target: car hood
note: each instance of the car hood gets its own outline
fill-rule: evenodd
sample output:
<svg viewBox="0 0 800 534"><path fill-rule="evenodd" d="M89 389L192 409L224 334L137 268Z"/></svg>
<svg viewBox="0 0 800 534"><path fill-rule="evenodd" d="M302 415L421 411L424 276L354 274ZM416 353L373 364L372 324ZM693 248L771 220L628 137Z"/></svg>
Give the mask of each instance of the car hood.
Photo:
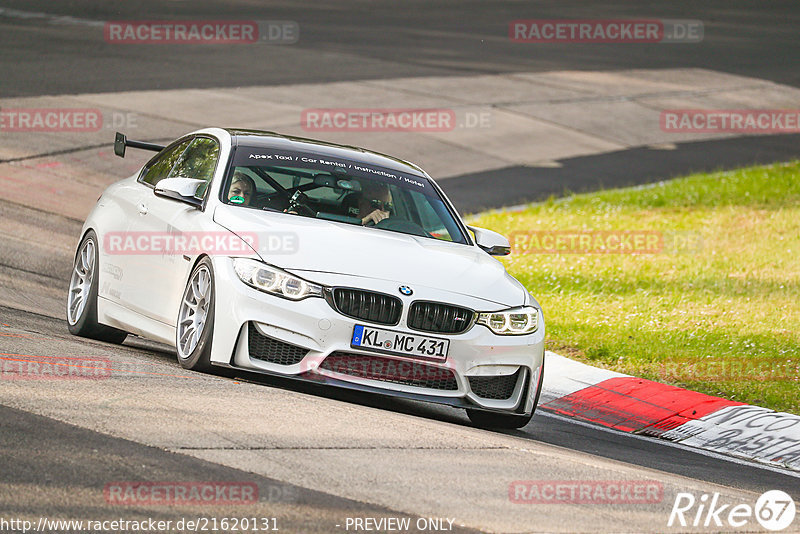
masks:
<svg viewBox="0 0 800 534"><path fill-rule="evenodd" d="M382 230L280 213L264 212L238 207L219 205L214 212L215 222L246 240L255 240L255 248L263 261L298 274L311 272L339 274L384 280L411 286L425 286L481 299L506 306L518 306L524 302L524 287L506 272L502 264L477 247L457 244ZM305 273L304 277L313 281L314 277Z"/></svg>

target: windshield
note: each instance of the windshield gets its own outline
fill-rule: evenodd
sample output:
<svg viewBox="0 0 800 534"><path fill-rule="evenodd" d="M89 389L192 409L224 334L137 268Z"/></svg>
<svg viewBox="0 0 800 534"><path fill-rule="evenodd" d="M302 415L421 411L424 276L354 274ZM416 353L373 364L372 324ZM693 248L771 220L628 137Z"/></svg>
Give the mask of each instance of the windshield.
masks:
<svg viewBox="0 0 800 534"><path fill-rule="evenodd" d="M233 156L221 194L223 202L245 208L283 212L289 215L316 218L459 243L467 242L454 216L428 179L355 161L315 155L259 148L238 147Z"/></svg>

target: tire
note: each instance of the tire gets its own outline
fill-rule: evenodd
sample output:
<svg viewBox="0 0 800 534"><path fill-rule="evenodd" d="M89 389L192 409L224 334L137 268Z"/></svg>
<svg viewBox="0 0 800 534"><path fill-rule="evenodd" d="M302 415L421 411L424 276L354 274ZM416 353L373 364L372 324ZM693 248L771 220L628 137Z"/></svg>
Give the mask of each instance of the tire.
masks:
<svg viewBox="0 0 800 534"><path fill-rule="evenodd" d="M206 256L195 266L190 275L182 299L179 309L176 327L176 342L178 361L183 368L201 372L213 372L212 366L210 362L213 334L215 293L213 267L210 259Z"/></svg>
<svg viewBox="0 0 800 534"><path fill-rule="evenodd" d="M74 335L117 344L121 344L127 336L127 332L108 326L99 324L97 320L97 307L99 276L99 266L98 241L95 232L90 230L81 241L76 253L68 291L66 311L69 332Z"/></svg>
<svg viewBox="0 0 800 534"><path fill-rule="evenodd" d="M530 415L504 414L474 409L466 409L469 418L476 426L484 428L515 429L523 428L529 423L533 416L537 407L542 388L544 372L544 359L541 365L536 387L537 387L532 409Z"/></svg>

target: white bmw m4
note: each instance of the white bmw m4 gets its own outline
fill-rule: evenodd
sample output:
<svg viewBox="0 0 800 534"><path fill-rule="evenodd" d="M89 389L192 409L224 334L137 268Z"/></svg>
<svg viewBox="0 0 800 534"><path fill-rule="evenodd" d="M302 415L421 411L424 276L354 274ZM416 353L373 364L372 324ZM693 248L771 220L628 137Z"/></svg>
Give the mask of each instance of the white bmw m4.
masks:
<svg viewBox="0 0 800 534"><path fill-rule="evenodd" d="M301 379L357 390L461 407L478 426L509 428L525 427L534 413L542 385L545 329L541 306L492 256L509 254L509 240L491 231L467 226L437 184L417 165L363 149L259 131L211 128L190 133L167 146L129 140L117 133L114 152L123 157L128 146L158 152L139 172L106 188L84 224L70 281L66 310L70 333L120 344L129 333L174 346L181 366L201 372L224 368Z"/></svg>

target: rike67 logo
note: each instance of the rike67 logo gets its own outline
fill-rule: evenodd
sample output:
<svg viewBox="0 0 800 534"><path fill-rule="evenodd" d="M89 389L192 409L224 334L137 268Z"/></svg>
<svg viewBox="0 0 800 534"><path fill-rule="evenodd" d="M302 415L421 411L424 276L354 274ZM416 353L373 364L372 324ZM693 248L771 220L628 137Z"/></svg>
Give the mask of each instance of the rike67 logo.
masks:
<svg viewBox="0 0 800 534"><path fill-rule="evenodd" d="M792 498L785 492L778 490L770 490L760 495L754 506L746 503L734 504L720 502L720 494L716 492L712 495L704 494L698 499L691 493L678 493L667 523L667 527L721 527L725 526L753 528L751 522L754 518L763 528L772 531L781 531L792 525L796 512L795 504Z"/></svg>

